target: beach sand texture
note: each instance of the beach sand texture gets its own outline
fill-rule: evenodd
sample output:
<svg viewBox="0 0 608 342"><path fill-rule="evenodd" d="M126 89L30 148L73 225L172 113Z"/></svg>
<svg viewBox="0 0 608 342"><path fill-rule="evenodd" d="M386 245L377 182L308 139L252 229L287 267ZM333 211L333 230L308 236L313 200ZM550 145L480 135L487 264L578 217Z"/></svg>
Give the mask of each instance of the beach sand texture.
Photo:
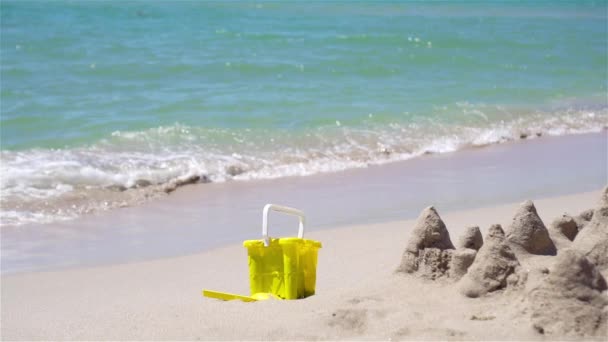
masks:
<svg viewBox="0 0 608 342"><path fill-rule="evenodd" d="M149 340L160 339L183 340L389 340L542 340L568 337L605 340L606 292L596 291L593 307L598 308L603 323L592 324L596 329L560 334L554 323L561 317L553 317L545 332L538 328L538 303L553 293L542 282L543 277L554 277L552 285L563 273L552 271L556 261L568 263L580 254L562 256L563 249L558 251L558 257L541 255L518 256L521 274L527 274L527 283L492 292L478 298L470 298L461 294L458 285L447 277L439 277L435 281L412 274L395 273L416 221L410 220L310 232L307 237L324 242L319 254L316 295L302 300L286 301L273 300L249 303L237 301L227 302L201 297L201 288L244 294L248 294L248 274L245 249L238 244L194 255L126 264L47 272L2 276L2 340L65 340ZM471 226L480 226L486 245L489 225L500 224L508 231L520 202L493 207L444 213L437 209L457 248L461 247L460 236ZM596 207L600 191L534 200L535 207L552 237L556 234L549 222L565 213L574 216L587 209ZM607 230L605 221L597 226ZM534 300L528 293L535 288ZM596 286L600 276L595 272Z"/></svg>
<svg viewBox="0 0 608 342"><path fill-rule="evenodd" d="M273 1L0 1L0 297L0 340L608 340L608 193L608 70L608 1L497 2L315 1L311 2ZM320 241L316 294L302 300L224 301L202 297L202 289L250 295L248 259L242 240L260 239L260 210L268 203L286 205L306 212L306 238ZM292 216L271 217L270 237L292 237L297 229Z"/></svg>

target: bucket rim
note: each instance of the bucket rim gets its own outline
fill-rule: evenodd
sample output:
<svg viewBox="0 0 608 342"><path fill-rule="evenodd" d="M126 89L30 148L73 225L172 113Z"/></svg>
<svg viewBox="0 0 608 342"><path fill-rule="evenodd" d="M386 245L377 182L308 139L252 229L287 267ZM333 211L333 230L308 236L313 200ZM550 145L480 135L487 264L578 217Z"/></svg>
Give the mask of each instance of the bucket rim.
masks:
<svg viewBox="0 0 608 342"><path fill-rule="evenodd" d="M278 244L282 245L303 244L307 246L312 247L321 248L323 244L319 241L314 240L295 237L284 237L282 238L270 238L270 246ZM248 248L251 247L264 247L264 239L257 239L255 240L246 240L243 242L243 246Z"/></svg>

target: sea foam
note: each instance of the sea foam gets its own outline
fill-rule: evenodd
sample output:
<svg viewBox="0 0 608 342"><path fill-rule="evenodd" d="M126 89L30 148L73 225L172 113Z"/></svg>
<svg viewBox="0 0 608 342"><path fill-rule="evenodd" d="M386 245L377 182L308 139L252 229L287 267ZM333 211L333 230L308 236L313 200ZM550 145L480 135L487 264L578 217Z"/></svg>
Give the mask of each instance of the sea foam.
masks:
<svg viewBox="0 0 608 342"><path fill-rule="evenodd" d="M195 182L217 182L265 179L333 172L404 160L430 153L447 153L473 146L482 146L526 138L537 138L544 135L562 135L602 131L608 126L608 110L604 108L589 110L567 110L549 113L536 112L518 116L513 115L511 119L488 122L483 108L463 103L458 104L477 119L463 123L450 123L442 120L419 122L393 122L387 125L351 126L344 124L319 127L303 132L224 129L193 127L178 124L139 131L118 131L90 146L65 149L37 149L1 152L1 171L2 211L0 223L4 225L17 225L36 222L43 223L74 218L87 213L136 204L172 191L177 187Z"/></svg>

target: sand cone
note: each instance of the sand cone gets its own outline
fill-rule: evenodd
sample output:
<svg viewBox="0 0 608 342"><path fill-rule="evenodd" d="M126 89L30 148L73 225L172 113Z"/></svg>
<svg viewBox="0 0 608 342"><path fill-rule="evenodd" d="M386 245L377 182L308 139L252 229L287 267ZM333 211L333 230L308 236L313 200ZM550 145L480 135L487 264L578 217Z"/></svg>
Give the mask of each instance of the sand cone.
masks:
<svg viewBox="0 0 608 342"><path fill-rule="evenodd" d="M578 233L578 227L574 218L565 214L560 217L556 219L551 223L550 227L555 231L560 233L568 239L568 240L573 241Z"/></svg>
<svg viewBox="0 0 608 342"><path fill-rule="evenodd" d="M400 266L395 270L399 272L412 273L418 271L419 269L433 279L447 271L451 254L451 250L455 249L450 239L449 233L444 223L433 206L424 209L418 218L416 223L411 233L409 241L405 249Z"/></svg>
<svg viewBox="0 0 608 342"><path fill-rule="evenodd" d="M483 239L482 235L478 226L466 227L464 234L460 237L458 245L459 249L460 248L472 249L478 251L483 244Z"/></svg>
<svg viewBox="0 0 608 342"><path fill-rule="evenodd" d="M515 255L507 243L504 233L500 225L492 225L489 230L484 244L477 253L474 261L460 282L460 289L463 294L469 297L477 297L506 287L508 282L508 277L516 277L515 273L520 264Z"/></svg>
<svg viewBox="0 0 608 342"><path fill-rule="evenodd" d="M516 249L522 249L528 253L540 255L556 255L556 248L550 237L546 227L538 215L535 207L532 201L524 201L521 205L514 217L506 237L509 242L513 244Z"/></svg>
<svg viewBox="0 0 608 342"><path fill-rule="evenodd" d="M561 250L570 247L574 238L578 232L578 226L574 218L566 214L564 214L553 221L550 225L548 230L551 239L556 247L556 249Z"/></svg>

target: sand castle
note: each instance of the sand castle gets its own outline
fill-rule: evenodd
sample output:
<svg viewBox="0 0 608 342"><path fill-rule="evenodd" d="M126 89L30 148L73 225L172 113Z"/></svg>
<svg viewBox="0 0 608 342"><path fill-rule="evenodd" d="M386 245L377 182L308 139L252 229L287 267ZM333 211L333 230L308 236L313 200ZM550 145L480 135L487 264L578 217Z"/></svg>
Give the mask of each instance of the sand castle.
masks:
<svg viewBox="0 0 608 342"><path fill-rule="evenodd" d="M475 298L502 289L513 289L524 305L523 313L530 313L533 327L538 333L559 336L599 336L606 333L608 317L608 302L606 281L604 277L608 271L608 187L605 187L597 208L586 210L576 216L565 214L554 220L548 229L540 218L532 201L524 201L516 212L506 234L498 223L490 226L484 240L479 227L468 227L454 248L448 230L435 208L429 207L423 210L415 225L396 272L411 274L434 280L441 278L453 282L464 296ZM521 258L525 258L526 267L522 267ZM542 266L549 263L549 267Z"/></svg>

